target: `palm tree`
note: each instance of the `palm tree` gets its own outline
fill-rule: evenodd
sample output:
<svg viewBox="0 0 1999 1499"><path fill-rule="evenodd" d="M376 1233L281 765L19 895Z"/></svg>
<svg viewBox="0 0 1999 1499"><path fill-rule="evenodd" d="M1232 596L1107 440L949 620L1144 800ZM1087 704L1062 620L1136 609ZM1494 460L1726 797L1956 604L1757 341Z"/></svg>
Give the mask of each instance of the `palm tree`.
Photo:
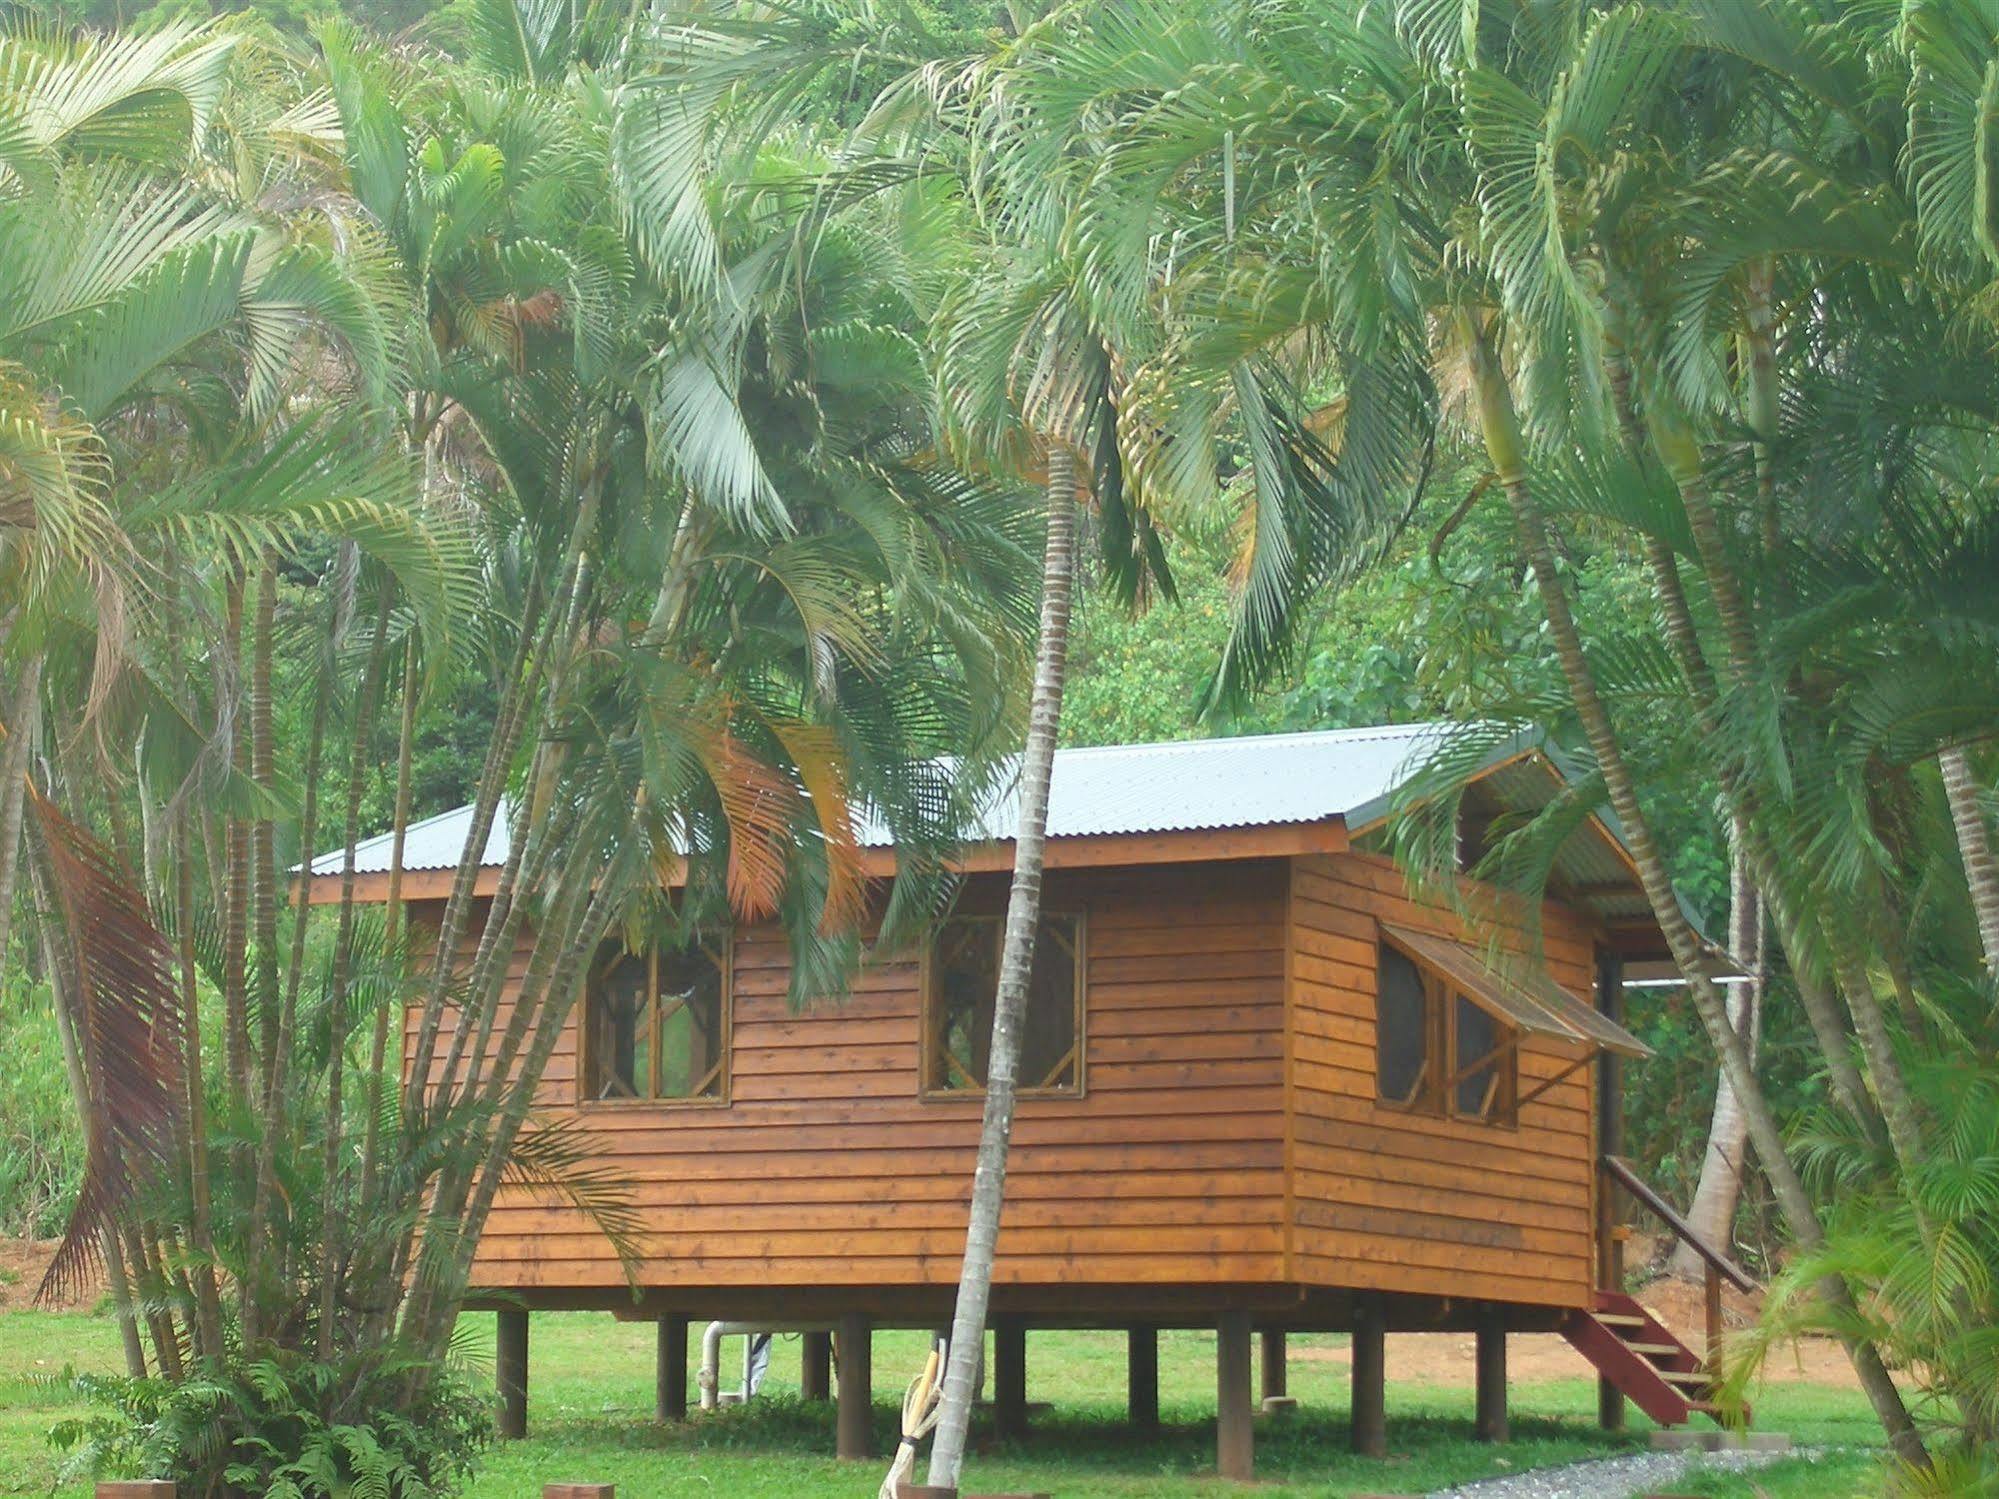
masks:
<svg viewBox="0 0 1999 1499"><path fill-rule="evenodd" d="M1216 285L1252 290L1267 348L1306 336L1413 361L1438 343L1449 352L1541 598L1570 703L1636 859L1656 919L1684 973L1794 1235L1811 1245L1822 1235L1816 1213L1720 996L1702 970L1701 943L1681 912L1597 669L1579 633L1536 472L1559 481L1568 447L1620 426L1609 414L1609 321L1573 246L1592 244L1587 210L1649 201L1646 190L1617 194L1644 161L1635 131L1675 59L1673 22L1636 10L1465 8L1463 27L1439 25L1440 9L1412 6L1333 18L1259 10L1257 27L1238 25L1227 7L1211 27L1186 12L1106 22L1107 34L1159 38L1151 64L1121 58L1111 81L1072 81L1066 93L1108 113L1107 96L1120 90L1130 102L1105 154L1119 176L1103 183L1105 233L1147 236L1180 254L1176 277L1192 281L1207 264ZM1724 636L1731 686L1751 676L1754 627L1732 588L1732 566L1672 406L1653 398L1643 456L1672 478ZM1900 1075L1871 989L1849 943L1832 942L1834 966L1906 1160L1919 1149L1896 1083ZM1919 1460L1922 1447L1880 1362L1864 1343L1855 1348L1868 1389L1899 1447ZM1847 1033L1836 1022L1820 1031L1830 1067L1842 1068ZM1812 925L1786 937L1851 932L1812 907ZM1771 881L1780 928L1796 905ZM1161 220L1132 206L1153 201L1186 215ZM1669 619L1677 570L1658 579ZM1531 396L1532 433L1516 407L1516 391ZM1765 826L1751 803L1739 809L1753 833ZM1080 73L1102 65L1100 54L1082 47ZM1179 60L1198 55L1205 63L1191 75Z"/></svg>
<svg viewBox="0 0 1999 1499"><path fill-rule="evenodd" d="M584 961L614 924L668 936L740 918L778 917L792 936L800 998L837 992L856 960L863 896L848 807L865 796L910 853L891 897L888 935L933 910L955 804L933 763L947 752L981 758L1029 623L1024 527L1006 488L942 466L914 308L883 257L885 215L798 230L811 159L751 160L702 210L729 287L714 299L654 266L622 226L592 87L544 46L532 78L432 88L338 31L326 59L353 168L309 194L315 216L370 253L369 286L401 287L402 423L321 414L341 394L339 369L318 363L279 414L118 511L127 531L171 540L175 608L133 643L146 691L103 724L180 862L148 901L104 841L48 809L40 818L80 983L94 1128L124 1130L127 1171L86 1194L60 1273L71 1274L106 1224L131 1259L156 1367L174 1376L246 1353L327 1362L338 1398L414 1411L432 1396L479 1231L504 1186L568 1193L629 1248L632 1221L575 1132L530 1119L535 1086L578 994ZM452 653L482 653L500 690L476 805L490 827L509 783L528 787L498 890L477 929L469 894L485 837L469 842L440 943L419 949L358 907L352 872L375 724L402 659L396 828L410 817L409 765L427 677ZM310 853L322 815L315 772L344 760L341 900L315 917L280 869L287 849ZM276 641L306 637L304 797L293 809L275 743ZM382 1088L386 1016L414 1008L413 1089ZM111 940L147 957L145 972L115 991L90 982ZM222 1046L206 1044L200 994L222 993ZM218 622L219 649L180 627L182 612ZM685 864L682 898L663 898L661 870ZM359 1089L352 1039L375 1023ZM456 159L396 143L457 140ZM508 986L515 944L525 947L525 980ZM331 928L323 968L307 924Z"/></svg>

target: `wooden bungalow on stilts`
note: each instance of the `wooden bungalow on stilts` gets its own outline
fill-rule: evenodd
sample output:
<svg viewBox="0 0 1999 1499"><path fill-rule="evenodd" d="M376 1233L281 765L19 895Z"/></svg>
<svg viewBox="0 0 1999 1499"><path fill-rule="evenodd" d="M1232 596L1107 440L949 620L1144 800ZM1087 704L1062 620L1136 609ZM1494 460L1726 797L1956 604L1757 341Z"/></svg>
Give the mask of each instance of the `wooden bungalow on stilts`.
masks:
<svg viewBox="0 0 1999 1499"><path fill-rule="evenodd" d="M1619 1023L1622 964L1662 952L1630 859L1611 828L1591 818L1567 839L1541 910L1465 878L1456 902L1417 899L1376 835L1439 731L1417 726L1061 751L1055 765L1041 928L992 1307L996 1419L1003 1432L1024 1426L1027 1333L1041 1327L1127 1330L1131 1420L1157 1421L1159 1328L1215 1328L1219 1471L1251 1476L1258 1336L1264 1396L1283 1395L1287 1332L1350 1331L1354 1447L1385 1452L1384 1334L1408 1329L1475 1333L1479 1434L1504 1438L1507 1334L1561 1330L1604 1371L1606 1421L1628 1393L1663 1422L1704 1408L1710 1377L1701 1360L1618 1290L1607 1159L1617 1153L1617 1065L1646 1051ZM525 1429L527 1318L536 1309L590 1309L658 1319L660 1419L685 1414L688 1328L709 1318L804 1329L807 1395L837 1395L839 1454L868 1456L871 1332L948 1324L962 1246L1011 852L1011 802L1001 802L965 848L961 898L920 950L873 953L847 998L796 1012L787 1001L787 946L777 929L749 928L688 952L603 952L542 1085L542 1109L580 1118L658 1224L644 1244L636 1296L611 1245L578 1213L526 1194L497 1206L477 1254L475 1288L498 1316L503 1432ZM1459 838L1469 867L1495 821L1545 806L1563 784L1547 757L1528 747L1491 758L1465 796ZM436 922L469 822L450 813L409 830L401 888L414 923ZM385 898L387 838L360 848L361 890ZM315 863L319 898L335 897L340 855ZM892 872L894 850L870 847L873 874ZM829 1331L839 1376L829 1393Z"/></svg>

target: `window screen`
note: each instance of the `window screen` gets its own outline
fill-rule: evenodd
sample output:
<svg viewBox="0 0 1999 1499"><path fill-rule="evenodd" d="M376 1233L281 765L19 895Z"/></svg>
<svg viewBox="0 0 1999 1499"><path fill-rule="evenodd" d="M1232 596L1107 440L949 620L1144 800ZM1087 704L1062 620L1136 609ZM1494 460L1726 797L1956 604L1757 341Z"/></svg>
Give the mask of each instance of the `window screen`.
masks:
<svg viewBox="0 0 1999 1499"><path fill-rule="evenodd" d="M952 918L939 927L931 954L928 990L928 1037L924 1085L930 1091L977 1091L986 1084L1004 930L1002 918L980 916ZM1022 1034L1018 1084L1022 1091L1073 1092L1080 1084L1080 1016L1081 1010L1080 919L1073 915L1045 915L1039 925Z"/></svg>
<svg viewBox="0 0 1999 1499"><path fill-rule="evenodd" d="M1515 1096L1516 1055L1513 1029L1470 1000L1448 977L1416 961L1398 947L1383 941L1378 948L1377 993L1377 1092L1382 1101L1417 1112L1477 1120L1508 1118Z"/></svg>
<svg viewBox="0 0 1999 1499"><path fill-rule="evenodd" d="M635 954L616 949L601 960L586 989L587 1059L587 1097L595 1101L632 1100L718 1099L725 1094L727 985L723 964L703 946L676 952Z"/></svg>
<svg viewBox="0 0 1999 1499"><path fill-rule="evenodd" d="M1454 1112L1463 1117L1488 1118L1510 1100L1502 1096L1504 1084L1510 1075L1502 1065L1509 1053L1504 1050L1506 1039L1505 1028L1484 1010L1456 994L1452 1075L1456 1080L1452 1102Z"/></svg>
<svg viewBox="0 0 1999 1499"><path fill-rule="evenodd" d="M1377 1060L1379 1097L1397 1105L1417 1105L1425 1091L1429 1067L1432 1024L1424 977L1414 962L1396 948L1383 944L1379 948L1377 1007Z"/></svg>

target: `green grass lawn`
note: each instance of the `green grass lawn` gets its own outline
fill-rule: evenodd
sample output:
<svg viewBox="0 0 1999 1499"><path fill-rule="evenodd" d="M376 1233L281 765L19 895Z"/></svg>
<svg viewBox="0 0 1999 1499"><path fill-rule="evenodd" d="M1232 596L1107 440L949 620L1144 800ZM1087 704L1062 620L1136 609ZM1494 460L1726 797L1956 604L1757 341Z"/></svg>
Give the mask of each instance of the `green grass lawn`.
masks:
<svg viewBox="0 0 1999 1499"><path fill-rule="evenodd" d="M592 1314L550 1314L533 1319L529 1440L494 1447L471 1493L475 1499L532 1499L547 1479L613 1481L628 1499L707 1494L759 1499L872 1496L883 1468L832 1460L832 1408L798 1400L799 1342L779 1340L766 1398L667 1430L651 1423L653 1328ZM1386 1462L1360 1460L1347 1453L1345 1363L1331 1355L1343 1338L1292 1338L1290 1389L1303 1405L1296 1417L1258 1425L1259 1496L1416 1494L1468 1479L1613 1452L1642 1442L1646 1423L1634 1413L1632 1434L1616 1440L1594 1429L1595 1385L1582 1379L1516 1385L1513 1395L1514 1442L1494 1449L1470 1441L1471 1389L1390 1381L1390 1457ZM1064 1499L1159 1499L1236 1491L1213 1477L1213 1336L1193 1332L1162 1335L1160 1370L1163 1431L1141 1439L1123 1430L1124 1339L1117 1333L1036 1333L1029 1340L1029 1399L1049 1404L1026 1441L999 1449L977 1443L968 1481L976 1491L1048 1491ZM57 1461L45 1442L50 1424L76 1411L61 1378L65 1368L111 1370L119 1366L115 1328L104 1315L11 1312L0 1316L0 1494L84 1495L83 1484L57 1485ZM1758 1426L1791 1433L1799 1442L1852 1449L1816 1463L1788 1462L1748 1480L1713 1474L1690 1474L1675 1490L1739 1499L1841 1499L1880 1491L1875 1426L1859 1395L1807 1386L1773 1385L1758 1399ZM877 1436L883 1454L892 1451L900 1384L921 1362L920 1334L883 1333L876 1339ZM490 1377L491 1317L467 1318L464 1351ZM740 1340L724 1349L723 1388L740 1373ZM1392 1377L1397 1339L1387 1345Z"/></svg>

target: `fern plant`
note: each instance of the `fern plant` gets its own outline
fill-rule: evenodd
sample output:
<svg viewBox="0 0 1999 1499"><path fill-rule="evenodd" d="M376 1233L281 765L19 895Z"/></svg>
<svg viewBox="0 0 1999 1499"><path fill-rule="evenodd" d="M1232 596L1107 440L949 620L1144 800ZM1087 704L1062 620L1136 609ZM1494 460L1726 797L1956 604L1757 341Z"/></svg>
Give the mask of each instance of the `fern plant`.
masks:
<svg viewBox="0 0 1999 1499"><path fill-rule="evenodd" d="M492 1433L486 1400L456 1363L424 1382L417 1404L407 1398L412 1357L395 1346L323 1362L292 1353L232 1361L182 1381L78 1376L74 1386L100 1410L56 1426L51 1439L70 1453L69 1476L117 1472L171 1478L182 1493L207 1499L333 1499L427 1499L457 1491Z"/></svg>

